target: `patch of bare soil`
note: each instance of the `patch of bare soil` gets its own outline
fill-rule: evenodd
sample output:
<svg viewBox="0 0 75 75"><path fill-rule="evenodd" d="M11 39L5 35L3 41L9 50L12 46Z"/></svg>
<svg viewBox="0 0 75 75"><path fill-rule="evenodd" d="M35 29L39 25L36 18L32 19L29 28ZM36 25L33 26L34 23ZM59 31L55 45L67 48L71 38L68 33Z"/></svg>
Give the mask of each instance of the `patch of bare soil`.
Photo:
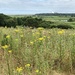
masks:
<svg viewBox="0 0 75 75"><path fill-rule="evenodd" d="M75 75L75 74L67 73L61 73L54 71L53 70L53 75Z"/></svg>

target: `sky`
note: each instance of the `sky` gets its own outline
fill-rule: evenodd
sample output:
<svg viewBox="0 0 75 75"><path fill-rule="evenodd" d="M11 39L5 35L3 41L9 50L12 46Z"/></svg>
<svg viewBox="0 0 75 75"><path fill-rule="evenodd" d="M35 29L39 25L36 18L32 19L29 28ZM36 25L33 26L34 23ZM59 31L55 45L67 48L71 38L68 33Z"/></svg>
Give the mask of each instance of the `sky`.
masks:
<svg viewBox="0 0 75 75"><path fill-rule="evenodd" d="M56 12L59 13L75 13L75 0L0 0L0 13L9 14L30 14L45 13L52 13Z"/></svg>

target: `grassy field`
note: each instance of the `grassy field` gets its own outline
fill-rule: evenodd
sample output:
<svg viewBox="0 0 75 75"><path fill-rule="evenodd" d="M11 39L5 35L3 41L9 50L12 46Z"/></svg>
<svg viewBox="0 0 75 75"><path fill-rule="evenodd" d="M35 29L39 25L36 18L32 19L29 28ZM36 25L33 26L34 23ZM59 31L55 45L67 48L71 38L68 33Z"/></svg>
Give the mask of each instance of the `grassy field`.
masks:
<svg viewBox="0 0 75 75"><path fill-rule="evenodd" d="M67 16L37 16L35 17L41 18L46 21L50 21L54 22L55 25L61 25L59 24L65 25L63 24L68 25L69 25L75 28L75 22L69 22L67 21L71 18L75 18L75 17Z"/></svg>
<svg viewBox="0 0 75 75"><path fill-rule="evenodd" d="M41 16L33 15L10 15L8 16L15 17L29 17L30 16L36 18L34 17L41 18L44 20L49 21L61 21L68 20L68 19L72 17L70 16L43 16L39 15Z"/></svg>
<svg viewBox="0 0 75 75"><path fill-rule="evenodd" d="M10 28L4 27L6 28L0 27L0 75L74 75L75 73L75 30L73 29L64 30L60 29L48 29L38 28L36 29L19 27L15 28Z"/></svg>
<svg viewBox="0 0 75 75"><path fill-rule="evenodd" d="M38 16L44 20L49 21L64 21L69 19L71 17L69 16Z"/></svg>

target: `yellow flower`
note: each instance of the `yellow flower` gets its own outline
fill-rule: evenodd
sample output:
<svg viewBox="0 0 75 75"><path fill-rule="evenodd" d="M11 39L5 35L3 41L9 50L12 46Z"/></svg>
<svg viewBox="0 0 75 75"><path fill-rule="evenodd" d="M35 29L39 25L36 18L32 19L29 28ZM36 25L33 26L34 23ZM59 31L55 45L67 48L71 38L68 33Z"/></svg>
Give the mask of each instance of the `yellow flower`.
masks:
<svg viewBox="0 0 75 75"><path fill-rule="evenodd" d="M45 39L44 38L42 37L37 40L41 41Z"/></svg>
<svg viewBox="0 0 75 75"><path fill-rule="evenodd" d="M7 35L6 38L9 39L10 37L10 35Z"/></svg>
<svg viewBox="0 0 75 75"><path fill-rule="evenodd" d="M40 30L43 30L45 28L42 27L40 27L36 29Z"/></svg>
<svg viewBox="0 0 75 75"><path fill-rule="evenodd" d="M15 39L15 41L18 41L18 39Z"/></svg>
<svg viewBox="0 0 75 75"><path fill-rule="evenodd" d="M2 46L3 49L6 49L10 46L7 45Z"/></svg>
<svg viewBox="0 0 75 75"><path fill-rule="evenodd" d="M30 64L26 64L25 67L30 67Z"/></svg>
<svg viewBox="0 0 75 75"><path fill-rule="evenodd" d="M41 33L37 32L35 33L38 35Z"/></svg>
<svg viewBox="0 0 75 75"><path fill-rule="evenodd" d="M23 35L20 35L20 37L23 37Z"/></svg>
<svg viewBox="0 0 75 75"><path fill-rule="evenodd" d="M37 73L40 71L38 69L34 71Z"/></svg>
<svg viewBox="0 0 75 75"><path fill-rule="evenodd" d="M62 34L66 31L62 30L57 32L59 33L57 34Z"/></svg>
<svg viewBox="0 0 75 75"><path fill-rule="evenodd" d="M33 42L31 40L30 44L33 45Z"/></svg>
<svg viewBox="0 0 75 75"><path fill-rule="evenodd" d="M17 72L22 72L23 68L21 67L17 67L16 71L17 69Z"/></svg>
<svg viewBox="0 0 75 75"><path fill-rule="evenodd" d="M20 31L17 29L15 29L16 34L18 32Z"/></svg>
<svg viewBox="0 0 75 75"><path fill-rule="evenodd" d="M9 53L12 53L12 50L8 50Z"/></svg>
<svg viewBox="0 0 75 75"><path fill-rule="evenodd" d="M46 36L42 36L45 38L46 38Z"/></svg>

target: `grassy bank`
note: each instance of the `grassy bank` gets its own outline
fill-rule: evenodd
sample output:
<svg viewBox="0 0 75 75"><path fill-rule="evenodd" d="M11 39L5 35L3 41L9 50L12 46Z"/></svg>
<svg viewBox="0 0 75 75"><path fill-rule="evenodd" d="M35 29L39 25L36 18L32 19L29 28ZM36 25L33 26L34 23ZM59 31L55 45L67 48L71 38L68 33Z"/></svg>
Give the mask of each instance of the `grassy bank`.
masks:
<svg viewBox="0 0 75 75"><path fill-rule="evenodd" d="M53 71L62 72L60 73L65 72L68 74L68 75L72 73L75 74L75 30L73 29L64 30L60 29L50 29L36 28L38 29L26 28L20 27L14 28L10 28L4 27L6 28L1 27L0 30L0 74L3 75L53 75Z"/></svg>

